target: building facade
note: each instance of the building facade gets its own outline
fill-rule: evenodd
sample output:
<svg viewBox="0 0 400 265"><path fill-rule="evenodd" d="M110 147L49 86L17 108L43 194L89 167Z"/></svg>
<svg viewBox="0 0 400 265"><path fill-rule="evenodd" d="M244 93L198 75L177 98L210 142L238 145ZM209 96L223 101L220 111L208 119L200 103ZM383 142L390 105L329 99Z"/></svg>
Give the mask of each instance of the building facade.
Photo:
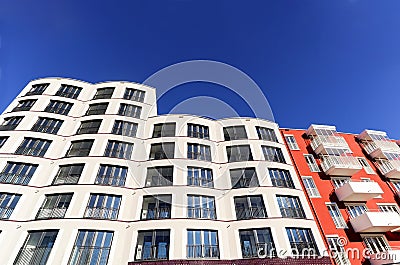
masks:
<svg viewBox="0 0 400 265"><path fill-rule="evenodd" d="M296 171L277 124L269 121L251 118L238 118L215 120L189 115L157 115L156 94L154 88L130 82L109 82L94 84L69 79L47 78L31 81L1 115L0 140L0 264L144 264L148 263L181 264L312 264L332 264L326 252L326 245ZM312 251L312 258L302 255L303 250Z"/></svg>
<svg viewBox="0 0 400 265"><path fill-rule="evenodd" d="M385 132L368 130L357 135L337 132L335 126L319 125L312 125L306 130L280 129L301 180L321 232L328 247L336 255L332 255L336 264L340 265L355 264L400 264L400 213L398 201L400 170L399 162L400 148L396 143L388 138Z"/></svg>

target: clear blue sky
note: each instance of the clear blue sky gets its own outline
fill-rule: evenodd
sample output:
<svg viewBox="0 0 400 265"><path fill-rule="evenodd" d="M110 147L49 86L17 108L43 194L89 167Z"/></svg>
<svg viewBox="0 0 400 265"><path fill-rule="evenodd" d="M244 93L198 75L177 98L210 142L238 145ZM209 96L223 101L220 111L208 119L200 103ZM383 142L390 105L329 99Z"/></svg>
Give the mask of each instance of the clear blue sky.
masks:
<svg viewBox="0 0 400 265"><path fill-rule="evenodd" d="M359 133L365 128L386 130L391 138L400 138L399 106L400 90L400 0L344 0L326 1L291 0L261 1L177 0L82 1L10 1L0 0L0 73L0 111L4 109L29 80L41 77L56 76L70 77L91 82L110 80L125 80L141 82L158 70L171 64L187 60L206 59L221 61L241 69L254 79L268 98L277 122L283 127L306 128L312 123L336 125L339 131ZM191 84L176 88L175 93L181 97L211 93L213 85L201 84ZM159 113L168 112L175 98L172 93L159 107ZM217 93L227 93L223 88ZM247 115L244 106L242 115Z"/></svg>

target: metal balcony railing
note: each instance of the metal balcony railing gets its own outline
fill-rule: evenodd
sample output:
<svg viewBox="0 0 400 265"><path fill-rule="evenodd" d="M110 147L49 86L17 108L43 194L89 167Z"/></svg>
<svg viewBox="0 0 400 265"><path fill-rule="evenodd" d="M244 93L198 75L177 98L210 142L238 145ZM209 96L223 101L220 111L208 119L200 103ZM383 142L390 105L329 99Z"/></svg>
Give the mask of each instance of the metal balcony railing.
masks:
<svg viewBox="0 0 400 265"><path fill-rule="evenodd" d="M288 207L286 208L280 208L280 209L282 216L282 217L289 218L305 218L305 215L303 209L299 208L296 208Z"/></svg>
<svg viewBox="0 0 400 265"><path fill-rule="evenodd" d="M14 260L14 265L37 265L46 264L49 255L52 249L51 247L42 247L28 246L24 248L21 248L15 261Z"/></svg>
<svg viewBox="0 0 400 265"><path fill-rule="evenodd" d="M188 177L188 185L191 186L196 186L209 187L213 187L213 179L210 179L202 177Z"/></svg>
<svg viewBox="0 0 400 265"><path fill-rule="evenodd" d="M100 175L102 176L97 176L95 183L96 184L106 185L115 186L125 186L126 176L118 176Z"/></svg>
<svg viewBox="0 0 400 265"><path fill-rule="evenodd" d="M272 185L276 187L283 187L290 188L294 188L294 184L292 180L281 179L277 178L271 178Z"/></svg>
<svg viewBox="0 0 400 265"><path fill-rule="evenodd" d="M67 175L57 176L58 177L54 180L53 185L62 184L74 184L78 183L79 179L81 175L82 174L71 174Z"/></svg>
<svg viewBox="0 0 400 265"><path fill-rule="evenodd" d="M12 112L23 111L28 111L30 110L32 106L22 106L18 107L15 107L12 111Z"/></svg>
<svg viewBox="0 0 400 265"><path fill-rule="evenodd" d="M4 173L0 173L0 183L7 183L14 184L27 185L29 182L31 178L31 176L29 175L23 175L12 173L6 173L2 172Z"/></svg>
<svg viewBox="0 0 400 265"><path fill-rule="evenodd" d="M197 207L199 208L193 207L188 207L188 218L192 218L209 219L216 219L216 213L215 208L203 208Z"/></svg>
<svg viewBox="0 0 400 265"><path fill-rule="evenodd" d="M9 218L11 215L14 209L15 208L5 207L0 207L0 219L9 219Z"/></svg>
<svg viewBox="0 0 400 265"><path fill-rule="evenodd" d="M298 256L306 256L310 255L311 256L318 256L319 254L318 250L316 246L313 242L290 242L292 253L293 255Z"/></svg>
<svg viewBox="0 0 400 265"><path fill-rule="evenodd" d="M171 186L173 185L172 176L150 176L149 178L151 182L145 185L149 187L162 186Z"/></svg>
<svg viewBox="0 0 400 265"><path fill-rule="evenodd" d="M187 245L187 257L190 258L219 258L219 249L218 245Z"/></svg>
<svg viewBox="0 0 400 265"><path fill-rule="evenodd" d="M36 219L47 219L60 218L64 218L67 208L40 208L38 213L36 217Z"/></svg>
<svg viewBox="0 0 400 265"><path fill-rule="evenodd" d="M266 211L265 208L259 207L249 207L245 208L239 207L235 207L237 219L238 220L250 219L263 218L267 217Z"/></svg>
<svg viewBox="0 0 400 265"><path fill-rule="evenodd" d="M171 218L171 208L169 207L165 207L161 208L143 209L141 211L141 220L152 220L163 219L167 219Z"/></svg>
<svg viewBox="0 0 400 265"><path fill-rule="evenodd" d="M113 220L117 219L119 208L115 208L97 207L93 208L91 207L87 207L84 216L85 218L104 219L109 219Z"/></svg>
<svg viewBox="0 0 400 265"><path fill-rule="evenodd" d="M19 125L17 124L11 124L9 125L0 125L0 131L6 131L13 130Z"/></svg>
<svg viewBox="0 0 400 265"><path fill-rule="evenodd" d="M142 247L138 246L136 250L137 256L141 257L136 259L139 260L168 260L169 256L169 245L167 244L157 244L159 245L154 245L150 246L146 245Z"/></svg>
<svg viewBox="0 0 400 265"><path fill-rule="evenodd" d="M68 264L107 264L108 259L110 250L110 247L98 247L90 246L92 247L82 246L75 246L74 248Z"/></svg>
<svg viewBox="0 0 400 265"><path fill-rule="evenodd" d="M273 242L268 242L266 243L259 243L247 245L242 245L242 254L243 258L258 258L261 256L263 256L267 258L270 257L276 257L277 255L275 247Z"/></svg>

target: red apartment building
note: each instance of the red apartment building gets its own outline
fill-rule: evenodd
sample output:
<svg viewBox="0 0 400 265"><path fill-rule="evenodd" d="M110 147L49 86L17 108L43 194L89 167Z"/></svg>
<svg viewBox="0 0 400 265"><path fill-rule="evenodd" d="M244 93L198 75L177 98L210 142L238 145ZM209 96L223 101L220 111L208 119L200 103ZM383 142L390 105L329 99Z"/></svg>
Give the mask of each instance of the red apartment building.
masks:
<svg viewBox="0 0 400 265"><path fill-rule="evenodd" d="M327 246L334 251L334 262L341 265L346 264L400 264L400 214L398 202L400 186L400 147L393 141L388 139L385 132L366 130L359 135L343 133L337 133L335 126L317 125L311 125L307 130L287 129L280 129L294 164L302 181L303 187L307 194L309 202Z"/></svg>

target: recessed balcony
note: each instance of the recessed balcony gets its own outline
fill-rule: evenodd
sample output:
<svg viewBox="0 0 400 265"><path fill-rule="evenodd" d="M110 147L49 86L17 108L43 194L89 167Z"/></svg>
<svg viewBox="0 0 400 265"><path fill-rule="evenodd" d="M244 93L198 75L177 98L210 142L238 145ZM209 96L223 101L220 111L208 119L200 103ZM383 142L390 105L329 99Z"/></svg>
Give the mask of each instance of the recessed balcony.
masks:
<svg viewBox="0 0 400 265"><path fill-rule="evenodd" d="M386 158L385 152L396 153L400 153L400 147L394 142L387 140L374 140L376 141L372 141L362 142L362 145L365 151L373 158Z"/></svg>
<svg viewBox="0 0 400 265"><path fill-rule="evenodd" d="M359 182L351 181L338 188L334 191L340 201L367 201L384 193L383 191L377 182Z"/></svg>
<svg viewBox="0 0 400 265"><path fill-rule="evenodd" d="M375 164L381 173L383 175L388 178L395 179L400 179L400 160L377 160L376 159Z"/></svg>
<svg viewBox="0 0 400 265"><path fill-rule="evenodd" d="M400 228L400 215L395 212L383 212L377 211L375 212L366 212L350 220L350 222L355 232L360 233L365 233L369 232L378 233L382 233L394 230Z"/></svg>
<svg viewBox="0 0 400 265"><path fill-rule="evenodd" d="M400 250L387 250L387 251L371 254L369 260L371 265L375 265L392 264L399 264L400 262Z"/></svg>
<svg viewBox="0 0 400 265"><path fill-rule="evenodd" d="M356 173L362 169L361 165L355 157L349 156L339 156L327 155L323 155L321 164L322 168L326 175L349 176L350 176Z"/></svg>
<svg viewBox="0 0 400 265"><path fill-rule="evenodd" d="M349 149L349 147L347 143L343 137L334 135L327 136L319 135L320 136L315 136L311 142L311 146L314 152L318 154L327 154L327 149L336 148L345 149Z"/></svg>

